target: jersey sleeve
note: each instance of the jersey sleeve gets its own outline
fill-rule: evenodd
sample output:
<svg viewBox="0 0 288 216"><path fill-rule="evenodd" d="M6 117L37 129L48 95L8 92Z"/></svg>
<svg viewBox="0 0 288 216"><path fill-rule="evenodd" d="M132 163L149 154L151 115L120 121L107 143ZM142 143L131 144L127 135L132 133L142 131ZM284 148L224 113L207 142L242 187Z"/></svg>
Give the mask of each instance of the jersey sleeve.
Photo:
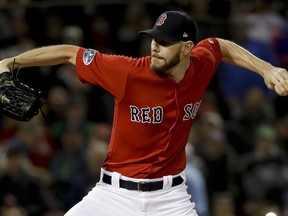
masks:
<svg viewBox="0 0 288 216"><path fill-rule="evenodd" d="M210 63L210 67L212 67L212 71L215 71L217 68L222 59L222 55L219 43L216 38L208 38L199 42L196 46L192 51L192 56L198 57L199 58L203 58Z"/></svg>
<svg viewBox="0 0 288 216"><path fill-rule="evenodd" d="M114 97L119 99L123 96L125 89L128 74L132 69L131 62L131 58L125 57L126 56L103 54L96 50L90 49L80 48L77 54L76 65L76 70L78 77L81 82L99 86L101 87L113 95Z"/></svg>

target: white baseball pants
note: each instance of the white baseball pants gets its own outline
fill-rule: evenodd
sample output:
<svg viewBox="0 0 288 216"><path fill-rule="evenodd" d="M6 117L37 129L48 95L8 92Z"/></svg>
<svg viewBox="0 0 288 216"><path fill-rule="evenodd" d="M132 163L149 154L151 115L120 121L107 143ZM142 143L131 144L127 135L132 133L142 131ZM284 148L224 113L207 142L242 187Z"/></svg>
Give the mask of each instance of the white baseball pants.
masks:
<svg viewBox="0 0 288 216"><path fill-rule="evenodd" d="M161 190L146 192L136 191L124 189L119 187L119 179L135 181L153 181L150 179L138 179L125 177L118 173L114 172L113 173L102 170L102 177L104 172L112 176L111 185L104 183L100 180L92 190L78 203L67 212L65 216L121 216L198 216L194 208L195 204L190 202L190 196L187 192L187 187L185 184L186 179L184 171L180 174L184 181L183 183L171 188L173 176L166 176L160 179L164 181L163 189Z"/></svg>

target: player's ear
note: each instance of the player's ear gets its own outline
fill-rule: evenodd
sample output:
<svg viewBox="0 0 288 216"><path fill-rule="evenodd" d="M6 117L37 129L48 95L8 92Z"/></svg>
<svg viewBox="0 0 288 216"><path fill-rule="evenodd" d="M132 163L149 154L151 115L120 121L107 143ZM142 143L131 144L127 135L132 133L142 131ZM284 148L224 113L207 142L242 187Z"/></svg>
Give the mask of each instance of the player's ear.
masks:
<svg viewBox="0 0 288 216"><path fill-rule="evenodd" d="M182 45L182 52L184 55L188 55L189 54L190 56L190 53L193 47L194 47L194 43L191 41L184 41Z"/></svg>

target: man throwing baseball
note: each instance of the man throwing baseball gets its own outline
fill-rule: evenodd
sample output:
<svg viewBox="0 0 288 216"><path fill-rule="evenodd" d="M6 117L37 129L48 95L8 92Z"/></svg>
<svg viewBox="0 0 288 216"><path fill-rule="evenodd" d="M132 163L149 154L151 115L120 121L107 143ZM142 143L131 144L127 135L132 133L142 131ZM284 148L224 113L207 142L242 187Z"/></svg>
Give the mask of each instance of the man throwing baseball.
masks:
<svg viewBox="0 0 288 216"><path fill-rule="evenodd" d="M15 58L15 67L49 66L59 64L75 64L78 77L84 83L101 86L115 97L115 110L112 135L107 155L101 170L101 179L83 200L70 209L64 216L146 216L197 216L195 209L195 204L190 202L190 197L186 190L184 169L186 163L185 148L190 130L202 100L205 91L218 65L222 61L241 67L246 68L262 76L268 88L283 96L288 95L288 72L284 69L275 67L253 55L243 48L228 40L217 38L207 38L196 44L196 26L192 17L181 11L167 11L159 16L153 28L139 33L152 36L151 49L151 55L143 58L132 58L123 56L103 54L96 50L70 45L55 45L34 49L11 58L3 59L0 64L0 72L8 72Z"/></svg>

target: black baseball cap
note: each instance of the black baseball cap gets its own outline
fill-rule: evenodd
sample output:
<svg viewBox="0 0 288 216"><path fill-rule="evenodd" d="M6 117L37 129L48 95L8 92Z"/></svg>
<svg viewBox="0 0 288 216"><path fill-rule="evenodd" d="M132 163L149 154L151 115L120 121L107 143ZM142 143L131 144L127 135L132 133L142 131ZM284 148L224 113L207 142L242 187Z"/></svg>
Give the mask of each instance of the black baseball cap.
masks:
<svg viewBox="0 0 288 216"><path fill-rule="evenodd" d="M191 40L195 43L197 35L197 27L195 22L193 18L185 12L183 11L169 11L162 13L158 18L153 28L148 30L140 31L139 34L147 34L153 37L154 37L170 41L187 41Z"/></svg>

